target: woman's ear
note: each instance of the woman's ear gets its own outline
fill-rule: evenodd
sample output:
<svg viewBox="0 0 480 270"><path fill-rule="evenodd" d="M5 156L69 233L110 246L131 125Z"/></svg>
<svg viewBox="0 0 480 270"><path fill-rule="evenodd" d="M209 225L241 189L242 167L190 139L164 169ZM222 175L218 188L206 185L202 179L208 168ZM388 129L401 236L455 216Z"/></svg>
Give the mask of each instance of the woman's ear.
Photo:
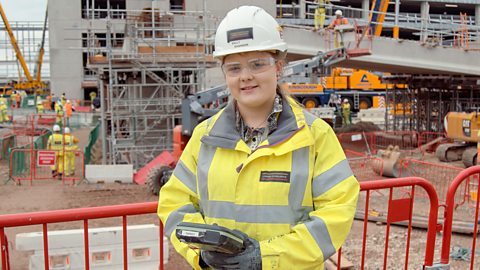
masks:
<svg viewBox="0 0 480 270"><path fill-rule="evenodd" d="M276 69L277 77L279 78L283 76L284 60L277 60L276 63Z"/></svg>

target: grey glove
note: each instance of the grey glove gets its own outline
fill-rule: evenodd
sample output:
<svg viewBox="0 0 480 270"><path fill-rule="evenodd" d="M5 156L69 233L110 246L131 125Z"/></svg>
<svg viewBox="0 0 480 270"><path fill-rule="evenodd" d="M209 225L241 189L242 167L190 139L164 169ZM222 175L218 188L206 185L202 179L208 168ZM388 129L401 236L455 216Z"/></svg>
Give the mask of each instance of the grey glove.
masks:
<svg viewBox="0 0 480 270"><path fill-rule="evenodd" d="M201 251L201 258L206 264L214 269L229 269L252 270L262 270L262 260L260 250L260 246L257 240L251 238L244 233L237 230L234 231L243 235L245 249L241 252L237 254L229 254L212 251Z"/></svg>

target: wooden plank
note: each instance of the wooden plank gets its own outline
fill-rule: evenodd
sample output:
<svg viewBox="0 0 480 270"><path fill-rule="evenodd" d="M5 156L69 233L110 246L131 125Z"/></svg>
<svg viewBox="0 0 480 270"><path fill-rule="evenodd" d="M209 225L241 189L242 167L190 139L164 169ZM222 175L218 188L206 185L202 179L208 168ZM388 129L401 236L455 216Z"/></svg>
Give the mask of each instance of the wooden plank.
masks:
<svg viewBox="0 0 480 270"><path fill-rule="evenodd" d="M341 262L340 269L345 270L353 270L354 268L354 267L353 263L346 259L342 253L341 258ZM337 265L338 267L338 253L336 253L330 257L329 260L333 262L336 268Z"/></svg>

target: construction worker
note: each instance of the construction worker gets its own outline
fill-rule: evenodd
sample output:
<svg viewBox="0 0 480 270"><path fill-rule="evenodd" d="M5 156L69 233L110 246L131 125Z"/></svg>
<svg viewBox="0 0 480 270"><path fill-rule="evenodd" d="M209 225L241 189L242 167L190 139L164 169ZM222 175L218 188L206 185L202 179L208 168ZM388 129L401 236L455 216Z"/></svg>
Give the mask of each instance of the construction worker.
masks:
<svg viewBox="0 0 480 270"><path fill-rule="evenodd" d="M331 1L327 0L317 0L315 1L318 5L316 9L315 8L314 19L314 30L317 31L324 28L325 19L326 9L325 4L329 3Z"/></svg>
<svg viewBox="0 0 480 270"><path fill-rule="evenodd" d="M38 98L37 100L36 111L37 109L37 114L41 114L45 113L45 112L42 99L40 98Z"/></svg>
<svg viewBox="0 0 480 270"><path fill-rule="evenodd" d="M89 93L91 105L92 110L93 108L94 110L94 107L93 102L95 98L97 95L98 94L94 91L92 91Z"/></svg>
<svg viewBox="0 0 480 270"><path fill-rule="evenodd" d="M65 106L67 100L66 97L65 93L62 93L61 98L61 105L64 106Z"/></svg>
<svg viewBox="0 0 480 270"><path fill-rule="evenodd" d="M57 100L57 96L56 98L55 94L52 94L51 101L51 106L50 104L51 110L54 110L55 112L55 105Z"/></svg>
<svg viewBox="0 0 480 270"><path fill-rule="evenodd" d="M11 101L11 107L14 108L15 108L17 104L16 99L17 101L17 95L18 95L16 91L13 91L10 97Z"/></svg>
<svg viewBox="0 0 480 270"><path fill-rule="evenodd" d="M1 99L0 100L0 123L8 122L10 121L10 117L8 115L8 109L7 105L4 100L3 98Z"/></svg>
<svg viewBox="0 0 480 270"><path fill-rule="evenodd" d="M336 10L335 13L335 18L330 24L328 28L334 30L335 30L336 27L340 25L348 25L349 23L347 19L343 17L343 14L341 10ZM342 39L342 34L338 31L334 31L334 46L335 48L339 48L344 46Z"/></svg>
<svg viewBox="0 0 480 270"><path fill-rule="evenodd" d="M46 98L45 109L50 111L51 110L52 110L51 104L52 102L52 95L49 93Z"/></svg>
<svg viewBox="0 0 480 270"><path fill-rule="evenodd" d="M16 102L16 106L17 108L21 108L22 95L21 93L17 93L17 95L15 97Z"/></svg>
<svg viewBox="0 0 480 270"><path fill-rule="evenodd" d="M57 125L61 126L63 125L64 109L60 100L55 103L56 122Z"/></svg>
<svg viewBox="0 0 480 270"><path fill-rule="evenodd" d="M67 100L65 106L66 123L68 127L70 124L70 119L72 115L73 111L73 106L70 100Z"/></svg>
<svg viewBox="0 0 480 270"><path fill-rule="evenodd" d="M6 106L8 103L7 99L5 98L3 94L0 94L0 101L3 101Z"/></svg>
<svg viewBox="0 0 480 270"><path fill-rule="evenodd" d="M337 251L348 235L353 221L359 190L359 185L349 166L348 162L333 130L326 122L310 113L295 101L280 86L277 81L283 69L287 46L281 35L281 29L275 19L261 8L253 6L241 6L230 11L218 26L215 38L215 49L213 56L222 63L222 70L232 99L226 107L210 118L197 125L169 181L161 188L157 212L174 247L195 269L210 267L214 269L268 269L323 269L323 262ZM177 225L183 221L202 224L216 224L236 231L244 236L244 251L230 255L212 251L193 249L188 244L180 242L175 233Z"/></svg>
<svg viewBox="0 0 480 270"><path fill-rule="evenodd" d="M60 180L61 179L64 169L64 139L62 134L61 133L61 129L59 125L55 124L53 127L53 133L48 139L47 146L47 150L53 150L55 151L55 155L56 161L54 166L51 166L52 176L54 178L58 176Z"/></svg>
<svg viewBox="0 0 480 270"><path fill-rule="evenodd" d="M343 125L346 126L350 125L351 123L351 107L348 99L344 99L341 108L342 106L342 111Z"/></svg>
<svg viewBox="0 0 480 270"><path fill-rule="evenodd" d="M69 127L65 127L64 132L65 154L65 176L73 176L75 173L75 152L78 148L78 144L79 140L72 134Z"/></svg>

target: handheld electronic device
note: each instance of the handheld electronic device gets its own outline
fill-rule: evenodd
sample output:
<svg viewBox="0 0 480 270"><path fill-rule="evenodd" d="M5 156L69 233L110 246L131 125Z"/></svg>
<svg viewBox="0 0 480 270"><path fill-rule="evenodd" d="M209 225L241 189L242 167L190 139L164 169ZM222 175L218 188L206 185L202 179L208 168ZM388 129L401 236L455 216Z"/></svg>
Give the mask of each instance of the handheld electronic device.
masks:
<svg viewBox="0 0 480 270"><path fill-rule="evenodd" d="M244 250L244 236L239 233L225 227L214 225L183 222L176 226L176 235L179 240L201 250L220 252L230 254L236 254Z"/></svg>

